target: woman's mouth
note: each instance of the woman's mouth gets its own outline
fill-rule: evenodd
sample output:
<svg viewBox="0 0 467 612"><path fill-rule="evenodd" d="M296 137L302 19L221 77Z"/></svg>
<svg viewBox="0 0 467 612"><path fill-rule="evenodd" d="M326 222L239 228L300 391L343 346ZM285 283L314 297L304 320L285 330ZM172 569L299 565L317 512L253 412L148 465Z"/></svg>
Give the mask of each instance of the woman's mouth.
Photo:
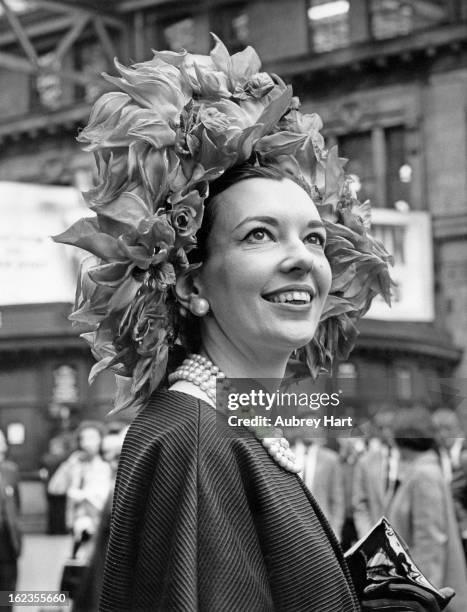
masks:
<svg viewBox="0 0 467 612"><path fill-rule="evenodd" d="M265 300L273 303L288 304L300 305L309 304L312 300L313 297L310 292L306 291L286 291L263 296Z"/></svg>

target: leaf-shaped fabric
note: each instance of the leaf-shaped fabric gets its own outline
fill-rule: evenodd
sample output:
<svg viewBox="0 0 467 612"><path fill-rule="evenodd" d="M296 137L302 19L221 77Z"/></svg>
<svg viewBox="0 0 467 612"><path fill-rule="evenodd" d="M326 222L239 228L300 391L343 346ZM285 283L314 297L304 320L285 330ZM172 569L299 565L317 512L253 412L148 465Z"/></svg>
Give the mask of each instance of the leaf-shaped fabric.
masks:
<svg viewBox="0 0 467 612"><path fill-rule="evenodd" d="M83 218L74 223L69 229L62 233L51 237L56 242L67 244L81 248L105 260L120 260L124 259L117 241L112 237L107 234L100 232L97 224L97 220L93 218Z"/></svg>

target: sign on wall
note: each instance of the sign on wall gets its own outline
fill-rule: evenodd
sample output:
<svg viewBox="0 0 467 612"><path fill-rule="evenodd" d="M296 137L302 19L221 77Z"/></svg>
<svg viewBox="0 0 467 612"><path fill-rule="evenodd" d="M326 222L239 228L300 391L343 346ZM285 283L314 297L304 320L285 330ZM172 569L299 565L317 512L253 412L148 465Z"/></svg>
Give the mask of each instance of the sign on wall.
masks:
<svg viewBox="0 0 467 612"><path fill-rule="evenodd" d="M74 298L78 262L80 255L78 250L54 243L49 236L62 232L73 222L84 214L89 213L77 189L70 187L47 186L22 183L0 182L0 306L38 303L73 302Z"/></svg>
<svg viewBox="0 0 467 612"><path fill-rule="evenodd" d="M372 213L372 235L381 241L394 258L394 265L390 270L390 274L395 283L393 289L392 308L389 308L379 296L374 301L366 317L373 319L428 322L434 320L434 280L432 238L430 217L428 213L419 211L409 212L401 212L391 209L373 208Z"/></svg>

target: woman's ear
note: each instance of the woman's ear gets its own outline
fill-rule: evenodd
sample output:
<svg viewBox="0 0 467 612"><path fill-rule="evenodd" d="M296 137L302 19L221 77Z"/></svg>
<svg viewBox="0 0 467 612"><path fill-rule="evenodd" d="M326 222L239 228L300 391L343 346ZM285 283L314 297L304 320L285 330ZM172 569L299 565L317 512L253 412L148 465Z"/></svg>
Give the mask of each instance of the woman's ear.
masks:
<svg viewBox="0 0 467 612"><path fill-rule="evenodd" d="M194 286L193 279L191 271L187 270L179 273L176 280L175 289L176 296L179 303L183 307L188 310L190 301L193 294L197 292Z"/></svg>
<svg viewBox="0 0 467 612"><path fill-rule="evenodd" d="M199 290L193 277L193 271L186 271L179 274L176 281L175 292L179 303L185 312L181 309L181 314L186 314L187 311L191 312L194 316L201 317L206 315L209 311L210 307L209 303L205 298L201 297Z"/></svg>

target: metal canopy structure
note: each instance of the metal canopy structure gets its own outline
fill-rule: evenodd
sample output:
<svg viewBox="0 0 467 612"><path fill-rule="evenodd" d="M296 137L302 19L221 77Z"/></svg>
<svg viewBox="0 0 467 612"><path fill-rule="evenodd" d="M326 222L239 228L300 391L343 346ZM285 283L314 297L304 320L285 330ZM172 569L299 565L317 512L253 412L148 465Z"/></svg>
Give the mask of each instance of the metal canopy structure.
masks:
<svg viewBox="0 0 467 612"><path fill-rule="evenodd" d="M0 0L0 68L30 74L53 73L59 75L62 79L85 85L94 77L87 72L61 68L64 57L81 37L91 31L97 39L110 66L117 53L114 42L116 32L123 32L126 26L124 20L115 12L119 2L76 0L35 0L27 4L23 3L19 5L12 0ZM40 36L54 34L57 38L54 48L43 58L35 43Z"/></svg>

